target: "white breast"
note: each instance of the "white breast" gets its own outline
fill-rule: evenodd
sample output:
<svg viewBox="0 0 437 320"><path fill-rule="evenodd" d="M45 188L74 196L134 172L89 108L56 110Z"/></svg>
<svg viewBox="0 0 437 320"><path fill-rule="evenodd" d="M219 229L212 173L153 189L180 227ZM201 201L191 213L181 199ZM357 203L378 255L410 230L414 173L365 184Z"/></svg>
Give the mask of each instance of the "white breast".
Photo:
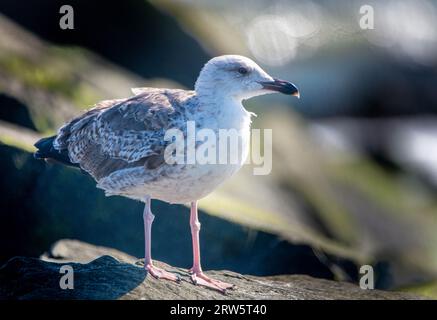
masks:
<svg viewBox="0 0 437 320"><path fill-rule="evenodd" d="M183 164L162 166L152 179L150 173L146 173L143 167L128 169L123 172L123 179L129 179L129 187L122 190L109 190L105 188L107 194L122 194L128 197L140 200L147 194L153 198L172 203L188 203L202 198L210 193L239 170L246 160L249 150L251 114L244 109L241 103L232 102L218 107L211 104L207 110L197 110L188 118L196 123L196 132L205 129L210 129L214 132L217 139L221 139L221 130L227 130L231 129L239 133L238 138L238 147L236 151L237 161L232 162L211 164ZM218 141L216 139L216 149L220 150ZM114 177L110 176L118 181L122 177ZM199 148L201 143L195 146Z"/></svg>
<svg viewBox="0 0 437 320"><path fill-rule="evenodd" d="M234 129L239 132L239 137L237 154L238 162L222 164L191 164L182 166L177 170L173 170L155 181L146 184L140 193L148 192L152 198L158 199L172 203L185 203L201 199L210 193L239 170L246 160L249 150L251 114L245 110L241 104L237 105L236 103L228 106L222 106L217 114L195 114L194 121L199 124L195 130L200 130L205 128L214 130L218 139L220 139L220 130Z"/></svg>

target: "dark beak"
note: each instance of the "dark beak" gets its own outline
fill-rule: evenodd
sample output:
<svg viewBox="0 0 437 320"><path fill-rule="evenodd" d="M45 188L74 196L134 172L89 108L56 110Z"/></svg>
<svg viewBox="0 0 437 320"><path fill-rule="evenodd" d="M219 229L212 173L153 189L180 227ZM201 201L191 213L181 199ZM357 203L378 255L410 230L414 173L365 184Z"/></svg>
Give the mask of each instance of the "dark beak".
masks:
<svg viewBox="0 0 437 320"><path fill-rule="evenodd" d="M300 94L296 86L289 82L283 80L275 79L273 80L275 81L270 81L260 82L264 89L275 91L285 94L295 96L300 99Z"/></svg>

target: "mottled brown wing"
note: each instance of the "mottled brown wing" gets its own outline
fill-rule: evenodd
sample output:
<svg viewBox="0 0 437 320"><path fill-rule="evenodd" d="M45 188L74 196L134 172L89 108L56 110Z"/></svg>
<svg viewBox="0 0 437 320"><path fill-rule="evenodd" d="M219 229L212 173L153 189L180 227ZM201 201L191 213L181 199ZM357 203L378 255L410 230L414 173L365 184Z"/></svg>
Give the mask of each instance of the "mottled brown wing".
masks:
<svg viewBox="0 0 437 320"><path fill-rule="evenodd" d="M163 162L164 149L168 142L164 141L165 131L170 128L178 127L185 122L185 106L189 99L195 97L192 92L180 90L154 89L148 89L133 97L126 99L105 101L98 104L92 109L75 119L61 128L53 146L59 150L67 148L70 159L73 163L78 163L82 169L86 171L98 180L116 171L137 166L143 166L147 169L153 169L160 166Z"/></svg>

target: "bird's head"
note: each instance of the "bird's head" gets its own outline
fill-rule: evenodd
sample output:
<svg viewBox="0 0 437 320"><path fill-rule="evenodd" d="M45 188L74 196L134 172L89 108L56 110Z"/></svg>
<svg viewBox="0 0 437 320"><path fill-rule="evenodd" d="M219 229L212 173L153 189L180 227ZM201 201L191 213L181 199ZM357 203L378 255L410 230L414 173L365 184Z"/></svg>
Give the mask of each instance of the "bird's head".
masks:
<svg viewBox="0 0 437 320"><path fill-rule="evenodd" d="M209 60L202 69L195 85L195 89L198 94L222 93L223 95L232 96L241 100L247 99L255 96L278 92L299 97L299 92L295 85L287 81L276 79L267 74L263 69L250 59L239 55L224 55Z"/></svg>

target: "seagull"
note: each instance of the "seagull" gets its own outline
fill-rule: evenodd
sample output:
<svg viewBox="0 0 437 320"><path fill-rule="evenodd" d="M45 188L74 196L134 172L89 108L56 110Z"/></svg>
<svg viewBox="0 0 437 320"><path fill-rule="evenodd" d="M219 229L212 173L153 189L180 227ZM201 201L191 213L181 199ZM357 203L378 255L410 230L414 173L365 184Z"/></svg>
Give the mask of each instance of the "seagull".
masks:
<svg viewBox="0 0 437 320"><path fill-rule="evenodd" d="M299 97L299 91L293 83L273 78L251 59L237 55L226 55L213 58L204 65L197 79L194 90L147 88L132 88L133 96L127 98L101 101L87 111L63 125L54 136L41 139L35 145L37 149L34 158L52 161L79 168L96 180L98 188L102 188L107 196L118 195L141 201L145 204L143 215L145 239L145 252L144 267L154 278L180 282L180 277L154 265L151 256L151 230L154 216L151 210L151 199L157 199L172 204L190 204L190 222L193 251L193 265L190 271L192 283L225 293L233 285L211 278L204 273L201 266L199 237L200 225L198 218L198 201L210 193L239 170L244 163L248 154L252 113L247 111L241 102L252 97L276 92ZM187 126L189 122L195 123L196 130L207 129L217 132L221 129L234 129L241 133L242 147L238 149L238 161L224 164L174 163L167 161L166 150L172 142L166 138L166 132L174 128L182 131L183 140L187 138ZM196 141L195 148L199 148L202 144Z"/></svg>

